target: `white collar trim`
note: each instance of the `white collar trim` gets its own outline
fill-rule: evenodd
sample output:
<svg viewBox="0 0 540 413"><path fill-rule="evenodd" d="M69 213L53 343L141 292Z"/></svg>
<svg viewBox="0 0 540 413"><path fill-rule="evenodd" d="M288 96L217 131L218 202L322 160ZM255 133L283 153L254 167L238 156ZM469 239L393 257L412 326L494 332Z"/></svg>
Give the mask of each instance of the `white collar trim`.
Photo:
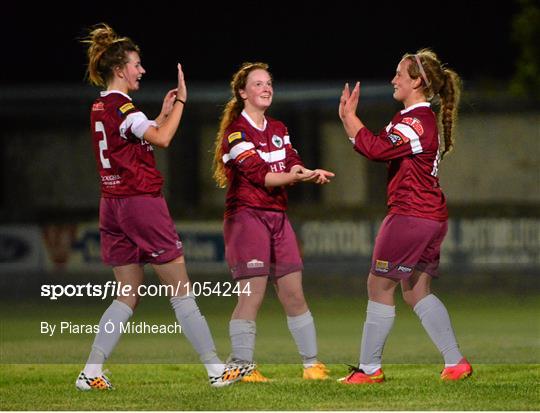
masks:
<svg viewBox="0 0 540 413"><path fill-rule="evenodd" d="M132 100L131 97L124 93L120 91L116 90L108 90L106 91L101 91L100 93L101 97L104 97L108 95L113 93L117 93L122 95L131 101Z"/></svg>
<svg viewBox="0 0 540 413"><path fill-rule="evenodd" d="M263 127L262 129L258 127L251 117L249 116L245 110L243 110L241 114L250 124L252 126L256 129L260 131L265 131L267 125L267 121L265 117Z"/></svg>
<svg viewBox="0 0 540 413"><path fill-rule="evenodd" d="M428 102L421 102L416 104L415 104L405 109L400 112L402 114L404 114L415 109L419 107L429 107L432 105Z"/></svg>

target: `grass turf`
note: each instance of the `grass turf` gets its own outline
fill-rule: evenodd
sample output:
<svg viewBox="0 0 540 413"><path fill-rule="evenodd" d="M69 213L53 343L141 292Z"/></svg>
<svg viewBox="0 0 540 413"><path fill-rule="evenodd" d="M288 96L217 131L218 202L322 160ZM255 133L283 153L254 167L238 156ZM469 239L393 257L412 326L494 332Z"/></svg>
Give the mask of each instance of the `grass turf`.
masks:
<svg viewBox="0 0 540 413"><path fill-rule="evenodd" d="M488 365L478 364L472 378L459 382L441 382L438 378L439 365L384 365L388 380L382 384L355 386L345 386L334 381L345 372L342 365L330 365L332 379L325 382L309 382L301 379L301 365L261 365L264 374L273 379L271 383L239 383L227 388L215 389L207 385L204 369L197 365L112 365L114 390L103 392L77 392L73 385L79 366L69 365L5 365L1 367L0 389L2 410L537 410L540 406L538 398L540 367L536 365Z"/></svg>
<svg viewBox="0 0 540 413"><path fill-rule="evenodd" d="M442 365L440 356L411 310L398 300L396 321L385 349L385 372L388 380L382 385L346 386L336 383L336 379L346 374L346 363L356 364L366 303L365 297L335 296L307 296L317 327L320 358L331 367L332 380L324 382L306 382L301 379L301 369L294 343L288 331L282 309L270 293L259 313L256 356L262 372L275 380L267 384L239 384L223 389L212 389L207 383L205 371L185 337L167 334L125 334L108 364L116 391L82 393L75 390L74 381L86 359L94 334L57 334L51 338L39 332L41 320L56 324L65 319L75 324L96 323L108 303L94 300L51 302L5 301L0 305L1 321L0 410L539 410L540 347L539 296L535 293L525 295L500 292L470 295L441 295L449 310L460 346L475 368L473 377L462 382L446 383L438 380ZM199 297L198 302L209 323L221 356L225 358L229 350L228 322L235 300L231 298ZM142 303L133 320L154 323L172 323L174 319L166 298L149 298Z"/></svg>

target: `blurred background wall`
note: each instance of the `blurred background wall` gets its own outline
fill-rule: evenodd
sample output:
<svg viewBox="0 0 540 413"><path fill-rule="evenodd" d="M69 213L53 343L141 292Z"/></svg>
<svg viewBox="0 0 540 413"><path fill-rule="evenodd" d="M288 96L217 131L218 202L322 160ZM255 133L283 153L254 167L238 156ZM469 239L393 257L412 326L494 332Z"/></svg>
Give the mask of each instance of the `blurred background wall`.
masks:
<svg viewBox="0 0 540 413"><path fill-rule="evenodd" d="M351 274L366 268L379 222L385 214L386 165L367 161L352 150L336 113L343 82L363 81L359 114L373 132L382 129L400 107L392 98L390 81L401 54L430 46L463 77L464 87L455 150L441 163L440 180L448 199L451 218L450 233L444 245L442 263L457 271L523 271L540 273L540 18L540 6L532 0L512 0L492 9L481 2L468 2L466 8L455 4L443 14L433 15L431 2L415 2L415 21L407 21L407 30L390 30L388 12L398 7L390 2L348 7L346 16L339 2L320 9L308 7L299 15L253 1L237 9L224 6L223 11L183 11L181 36L176 24L162 24L162 11L130 12L112 5L74 13L69 20L59 20L37 6L30 14L21 8L12 17L7 11L4 38L18 40L6 42L5 55L11 57L0 75L0 113L2 149L0 153L0 271L27 270L104 269L100 262L97 225L99 194L97 174L90 141L89 108L99 91L83 83L86 58L79 40L83 28L105 20L120 33L131 36L143 49L143 63L149 70L133 100L150 117L159 114L164 93L174 86L174 68L179 55L187 70L189 98L179 132L168 150L155 149L159 168L165 177L165 194L185 244L188 258L205 270L225 272L221 226L225 191L215 188L210 171L214 138L222 108L229 97L228 78L242 61L268 61L275 76L275 96L269 115L284 121L306 166L327 168L337 174L333 182L327 186L297 185L290 189L290 215L296 228L308 267L326 272L326 265ZM262 9L268 24L252 31L237 22L260 15ZM46 34L46 46L34 43ZM29 30L20 30L21 20Z"/></svg>
<svg viewBox="0 0 540 413"><path fill-rule="evenodd" d="M95 96L95 89L78 85L2 90L4 134L10 138L2 153L0 256L4 271L19 269L84 272L89 270L108 271L100 262L99 235L97 226L99 189L88 124L88 109ZM448 200L451 218L450 230L443 249L442 264L456 273L507 271L518 270L533 274L540 273L540 109L535 101L506 94L494 94L472 85L465 90L457 132L456 149L440 165L440 180ZM322 167L336 172L336 177L329 186L297 185L290 189L290 215L302 246L307 270L314 273L356 274L368 265L377 228L386 211L386 164L369 161L354 152L337 116L337 105L341 85L329 83L283 83L276 87L275 99L270 115L286 122L293 142L308 167ZM168 150L155 149L159 167L165 177L165 194L183 240L192 272L226 273L221 228L225 191L217 188L211 178L212 150L222 106L229 96L226 88L210 84L191 84L189 102L179 131ZM363 85L360 115L373 132L382 129L400 107L391 97L391 86L387 83L368 83ZM145 114L158 114L167 84L153 84L136 94L136 101Z"/></svg>
<svg viewBox="0 0 540 413"><path fill-rule="evenodd" d="M2 150L2 175L0 191L0 217L5 223L26 222L61 221L96 217L99 194L98 180L89 133L88 109L95 96L95 89L78 85L5 90L1 94L3 134L10 141ZM455 150L441 163L440 180L452 209L478 215L536 215L540 200L540 109L536 102L501 94L494 96L482 90L472 88L465 91L458 126ZM353 151L336 114L341 85L319 83L285 84L276 87L274 104L269 114L287 123L294 144L308 167L322 167L334 171L337 176L330 186L298 185L290 190L291 205L296 215L310 217L331 210L354 210L354 216L359 218L370 212L384 215L386 188L386 165L370 162ZM222 106L228 97L228 91L220 86L193 83L190 87L190 97L180 129L168 150L155 149L155 153L166 182L166 193L173 215L177 218L219 219L223 208L224 191L216 187L211 177L212 150ZM391 97L392 92L390 84L368 84L363 86L359 113L372 131L380 131L400 107ZM135 95L136 102L145 113L158 115L167 84L156 84Z"/></svg>

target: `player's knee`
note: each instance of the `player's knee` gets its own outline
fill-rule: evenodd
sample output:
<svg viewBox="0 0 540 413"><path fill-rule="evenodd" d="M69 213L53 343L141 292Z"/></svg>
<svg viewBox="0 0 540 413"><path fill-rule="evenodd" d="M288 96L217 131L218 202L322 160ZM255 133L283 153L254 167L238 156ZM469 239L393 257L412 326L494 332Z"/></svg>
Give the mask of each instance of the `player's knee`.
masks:
<svg viewBox="0 0 540 413"><path fill-rule="evenodd" d="M307 306L304 295L302 291L292 291L285 293L281 292L279 295L280 300L284 307L288 310L298 310L303 308Z"/></svg>

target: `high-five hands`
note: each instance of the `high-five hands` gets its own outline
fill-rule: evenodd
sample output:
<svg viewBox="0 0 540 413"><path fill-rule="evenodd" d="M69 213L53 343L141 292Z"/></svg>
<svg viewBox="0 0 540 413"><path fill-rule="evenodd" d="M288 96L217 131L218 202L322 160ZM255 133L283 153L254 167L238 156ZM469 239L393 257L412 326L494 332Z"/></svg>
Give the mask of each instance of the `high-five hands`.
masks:
<svg viewBox="0 0 540 413"><path fill-rule="evenodd" d="M349 137L354 138L360 129L364 127L363 124L356 114L360 93L360 82L357 82L351 93L348 83L346 83L341 95L338 111L339 116L343 123L343 125Z"/></svg>
<svg viewBox="0 0 540 413"><path fill-rule="evenodd" d="M360 92L360 82L357 82L351 94L348 83L345 84L340 100L339 108L338 112L341 120L344 120L347 116L356 115L356 112L359 100Z"/></svg>

